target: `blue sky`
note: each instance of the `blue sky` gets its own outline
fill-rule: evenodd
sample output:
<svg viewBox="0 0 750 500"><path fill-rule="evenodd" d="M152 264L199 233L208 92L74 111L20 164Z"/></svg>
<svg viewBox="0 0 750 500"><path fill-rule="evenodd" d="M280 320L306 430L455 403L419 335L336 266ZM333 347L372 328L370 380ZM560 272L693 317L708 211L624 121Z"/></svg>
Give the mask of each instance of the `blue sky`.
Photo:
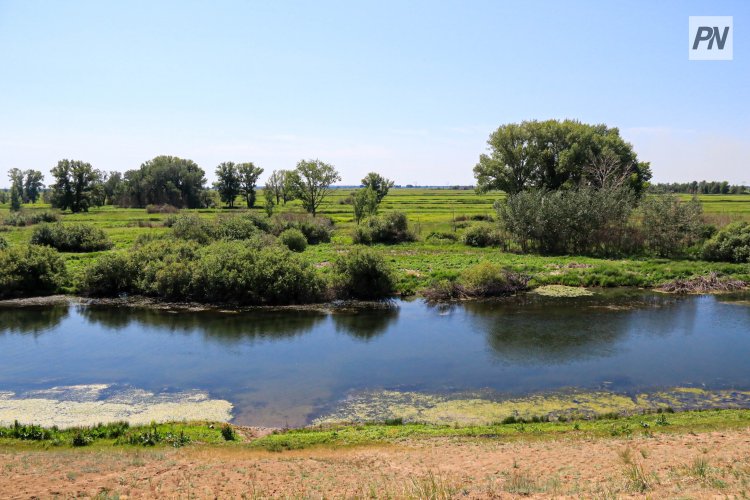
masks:
<svg viewBox="0 0 750 500"><path fill-rule="evenodd" d="M161 153L195 159L213 181L214 166L223 161L253 161L267 170L293 167L300 158L319 158L338 167L345 184L357 183L365 173L374 169L402 184L472 184L472 170L490 132L502 124L527 119L572 118L618 127L643 160L651 161L656 181L711 179L750 183L750 2L437 1L264 1L71 1L0 0L0 186L6 186L8 168L36 168L46 174L60 158L85 159L101 170L128 170ZM689 15L732 15L735 29L733 61L688 61L687 36Z"/></svg>

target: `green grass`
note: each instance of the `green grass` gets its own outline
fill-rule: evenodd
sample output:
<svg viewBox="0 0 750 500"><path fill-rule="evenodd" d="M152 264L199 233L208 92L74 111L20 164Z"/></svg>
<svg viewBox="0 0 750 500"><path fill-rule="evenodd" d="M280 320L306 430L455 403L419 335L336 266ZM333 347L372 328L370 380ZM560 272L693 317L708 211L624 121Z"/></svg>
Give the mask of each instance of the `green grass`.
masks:
<svg viewBox="0 0 750 500"><path fill-rule="evenodd" d="M531 285L556 284L575 286L630 286L651 287L673 279L686 278L713 271L746 280L750 280L750 266L685 260L671 260L644 258L613 260L566 256L547 257L506 253L490 248L472 248L459 243L433 243L424 239L432 231L456 232L460 235L469 222L460 219L494 214L493 203L505 196L501 193L477 194L469 189L392 189L381 205L381 212L396 210L406 213L412 227L421 237L420 241L392 246L375 246L397 270L398 290L405 294L415 293L436 279L453 278L469 266L486 260L532 276ZM87 222L103 229L115 244L114 250L129 248L138 236L145 234L159 234L170 231L162 225L168 214L148 214L142 209L128 209L106 206L82 214L63 214L63 222ZM351 231L355 227L351 206L343 203L352 189L334 189L321 207L319 213L332 218L337 224L331 244L308 246L303 255L326 273L329 269L324 263L332 261L351 245ZM699 197L703 205L706 219L720 225L736 220L750 220L750 195L703 195ZM76 283L81 272L100 252L83 254L65 254L72 283ZM1 234L11 245L29 242L33 227L14 227L0 226ZM199 215L206 218L242 210L217 209L195 210ZM280 207L281 211L303 211L298 200ZM49 205L38 203L32 206L25 206L23 210L49 210ZM8 214L8 207L0 205L0 222ZM260 192L256 211L263 212L263 196Z"/></svg>
<svg viewBox="0 0 750 500"><path fill-rule="evenodd" d="M156 430L163 435L185 436L184 446L239 446L276 452L317 447L345 447L384 443L397 443L401 441L438 438L520 441L566 438L617 438L628 439L639 435L648 437L659 434L675 434L747 428L750 424L750 410L709 410L672 413L668 415L669 425L659 425L657 420L665 414L651 413L620 418L606 417L595 419L546 422L504 423L465 426L410 423L395 426L392 422L355 425L342 425L282 430L248 442L240 439L227 441L222 434L222 424L205 422L156 424L128 428L123 436L139 435ZM89 432L91 428L59 430L49 430L46 439L20 439L6 436L12 427L0 427L0 449L49 449L74 448L73 439L77 432ZM94 438L85 448L138 447L143 446L121 436ZM155 448L175 446L172 441L165 439L155 444Z"/></svg>

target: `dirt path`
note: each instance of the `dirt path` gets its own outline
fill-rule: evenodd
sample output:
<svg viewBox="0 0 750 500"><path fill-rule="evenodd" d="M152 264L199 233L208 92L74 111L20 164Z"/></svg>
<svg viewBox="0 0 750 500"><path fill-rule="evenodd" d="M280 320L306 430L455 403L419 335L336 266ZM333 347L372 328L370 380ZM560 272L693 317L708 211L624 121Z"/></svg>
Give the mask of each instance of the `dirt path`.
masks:
<svg viewBox="0 0 750 500"><path fill-rule="evenodd" d="M399 444L337 449L322 448L280 453L272 453L233 448L193 446L179 450L89 450L36 452L0 450L0 498L92 497L100 494L100 498L261 498L266 497L311 498L407 497L424 498L509 498L525 495L548 497L586 497L605 498L648 495L653 498L678 497L704 498L748 495L750 491L750 429L691 435L661 435L651 438L572 439L517 442L503 442L495 440L439 439L411 441Z"/></svg>

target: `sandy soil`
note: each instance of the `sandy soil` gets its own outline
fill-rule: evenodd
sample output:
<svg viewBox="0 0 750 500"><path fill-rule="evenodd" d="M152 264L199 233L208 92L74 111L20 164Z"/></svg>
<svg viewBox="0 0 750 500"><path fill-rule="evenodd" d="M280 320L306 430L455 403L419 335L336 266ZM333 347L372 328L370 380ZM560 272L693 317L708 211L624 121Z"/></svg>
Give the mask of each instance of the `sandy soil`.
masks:
<svg viewBox="0 0 750 500"><path fill-rule="evenodd" d="M750 429L698 434L662 435L651 438L570 439L509 442L487 439L431 439L384 445L337 449L322 448L280 453L253 451L241 448L194 446L177 450L88 450L36 452L0 450L0 498L92 497L107 498L258 498L270 497L309 498L411 497L416 498L512 498L517 496L614 498L648 496L652 498L682 497L703 498L745 497L750 489Z"/></svg>

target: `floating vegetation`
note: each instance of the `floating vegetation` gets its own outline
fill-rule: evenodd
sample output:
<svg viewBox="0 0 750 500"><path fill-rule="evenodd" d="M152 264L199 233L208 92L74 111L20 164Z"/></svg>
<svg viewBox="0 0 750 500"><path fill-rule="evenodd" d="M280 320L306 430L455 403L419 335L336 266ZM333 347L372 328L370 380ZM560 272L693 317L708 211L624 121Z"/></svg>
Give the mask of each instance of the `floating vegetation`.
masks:
<svg viewBox="0 0 750 500"><path fill-rule="evenodd" d="M132 425L143 425L154 422L207 420L225 422L231 419L232 404L224 400L210 399L206 393L196 391L156 394L143 390L130 388L120 389L104 384L55 387L44 390L27 392L19 395L9 392L0 392L0 425L9 425L18 420L45 427L56 426L60 428L67 428L81 426L91 426L101 423L125 421Z"/></svg>
<svg viewBox="0 0 750 500"><path fill-rule="evenodd" d="M583 287L575 287L563 285L544 285L533 290L530 292L538 295L552 297L576 297L591 296L595 293Z"/></svg>
<svg viewBox="0 0 750 500"><path fill-rule="evenodd" d="M651 412L716 408L750 408L750 391L710 391L694 388L677 388L659 392L638 394L634 396L605 391L584 392L580 391L564 391L534 394L530 396L500 400L484 398L479 395L463 395L453 396L393 391L375 391L360 393L349 397L330 413L314 420L314 424L381 422L397 421L436 424L484 425L502 422L536 422L557 420L562 421L575 418L594 418L606 415L614 418L642 412Z"/></svg>

